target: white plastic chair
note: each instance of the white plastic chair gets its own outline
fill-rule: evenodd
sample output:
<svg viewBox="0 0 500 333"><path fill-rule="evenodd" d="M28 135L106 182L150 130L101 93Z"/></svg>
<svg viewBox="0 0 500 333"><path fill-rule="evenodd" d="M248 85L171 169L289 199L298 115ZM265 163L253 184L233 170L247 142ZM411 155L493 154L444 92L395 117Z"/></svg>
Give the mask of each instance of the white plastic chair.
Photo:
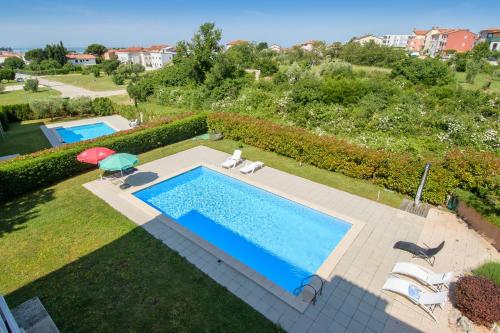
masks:
<svg viewBox="0 0 500 333"><path fill-rule="evenodd" d="M221 165L222 167L227 168L227 169L236 167L242 160L241 155L242 157L242 151L240 150L235 150L232 156L226 159Z"/></svg>
<svg viewBox="0 0 500 333"><path fill-rule="evenodd" d="M254 162L253 162L244 166L240 169L240 172L244 174L252 174L257 170L263 167L265 163L258 161Z"/></svg>
<svg viewBox="0 0 500 333"><path fill-rule="evenodd" d="M433 312L438 305L442 309L447 299L447 291L435 292L424 292L416 285L404 279L393 277L389 277L381 289L396 293L406 297L415 304L420 306L425 311L437 322L438 322Z"/></svg>
<svg viewBox="0 0 500 333"><path fill-rule="evenodd" d="M429 269L413 263L405 262L400 262L395 264L391 274L396 274L408 276L414 279L427 286L431 289L435 291L439 291L444 285L447 289L454 275L453 272L439 273L435 273Z"/></svg>

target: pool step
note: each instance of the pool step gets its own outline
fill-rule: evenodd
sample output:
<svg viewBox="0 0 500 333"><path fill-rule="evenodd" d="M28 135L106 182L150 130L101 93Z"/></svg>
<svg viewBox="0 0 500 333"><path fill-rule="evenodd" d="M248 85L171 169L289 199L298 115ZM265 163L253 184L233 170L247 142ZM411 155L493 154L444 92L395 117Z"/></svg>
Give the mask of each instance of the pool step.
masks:
<svg viewBox="0 0 500 333"><path fill-rule="evenodd" d="M431 205L425 203L421 203L417 205L414 204L414 202L407 199L404 199L402 203L399 208L407 212L426 218L431 207Z"/></svg>

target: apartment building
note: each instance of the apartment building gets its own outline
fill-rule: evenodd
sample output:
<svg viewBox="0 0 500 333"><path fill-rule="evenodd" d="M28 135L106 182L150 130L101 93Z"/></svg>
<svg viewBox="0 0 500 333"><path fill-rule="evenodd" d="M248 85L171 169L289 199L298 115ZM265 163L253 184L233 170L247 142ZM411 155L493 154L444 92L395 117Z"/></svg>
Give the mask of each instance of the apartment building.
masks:
<svg viewBox="0 0 500 333"><path fill-rule="evenodd" d="M94 55L90 54L83 54L71 53L73 54L68 54L67 53L66 58L68 62L75 66L81 66L96 65L96 58Z"/></svg>
<svg viewBox="0 0 500 333"><path fill-rule="evenodd" d="M406 49L412 53L419 53L423 50L426 36L429 30L420 30L414 29L412 34L409 36L407 44Z"/></svg>
<svg viewBox="0 0 500 333"><path fill-rule="evenodd" d="M424 43L423 52L429 56L434 57L446 51L466 52L471 50L474 46L476 38L476 35L467 29L455 28L457 29L437 28L435 27L427 32Z"/></svg>
<svg viewBox="0 0 500 333"><path fill-rule="evenodd" d="M381 36L382 41L382 45L389 47L400 48L406 48L407 46L410 35L400 35L388 34L390 35L385 35Z"/></svg>
<svg viewBox="0 0 500 333"><path fill-rule="evenodd" d="M370 34L361 36L352 38L350 41L351 42L360 43L358 44L364 45L370 42L373 42L378 45L383 45L383 41L380 37Z"/></svg>
<svg viewBox="0 0 500 333"><path fill-rule="evenodd" d="M158 69L171 62L176 53L175 48L167 45L154 45L148 48L145 48L137 46L124 49L113 50L115 55L116 55L118 60L122 63L141 64L148 70L154 69Z"/></svg>
<svg viewBox="0 0 500 333"><path fill-rule="evenodd" d="M481 30L477 42L487 42L489 45L489 49L492 51L500 51L500 28L488 28L490 29Z"/></svg>

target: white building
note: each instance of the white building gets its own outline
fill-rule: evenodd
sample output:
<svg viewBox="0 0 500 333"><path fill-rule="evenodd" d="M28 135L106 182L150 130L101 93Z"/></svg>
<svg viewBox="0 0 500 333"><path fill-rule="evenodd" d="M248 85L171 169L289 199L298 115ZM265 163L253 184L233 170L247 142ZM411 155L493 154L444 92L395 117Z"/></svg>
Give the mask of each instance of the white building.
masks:
<svg viewBox="0 0 500 333"><path fill-rule="evenodd" d="M138 47L131 47L124 49L113 50L118 60L122 63L135 64L139 64L143 65L147 69L158 69L171 62L176 53L175 49L173 47L166 45L154 45L148 48Z"/></svg>
<svg viewBox="0 0 500 333"><path fill-rule="evenodd" d="M307 51L313 51L317 42L318 41L312 40L310 40L300 45L301 48Z"/></svg>
<svg viewBox="0 0 500 333"><path fill-rule="evenodd" d="M368 35L364 35L359 37L355 37L351 39L351 42L360 43L358 44L364 45L368 43L373 42L378 45L382 45L384 43L383 42L382 38L369 34Z"/></svg>
<svg viewBox="0 0 500 333"><path fill-rule="evenodd" d="M94 55L90 54L79 54L73 53L75 54L67 54L66 57L68 62L75 66L81 66L96 65L96 58Z"/></svg>
<svg viewBox="0 0 500 333"><path fill-rule="evenodd" d="M383 35L382 38L383 45L389 47L402 48L406 48L408 44L408 41L410 36L408 35Z"/></svg>
<svg viewBox="0 0 500 333"><path fill-rule="evenodd" d="M234 40L229 42L225 45L225 49L227 50L234 46L239 45L244 45L249 44L249 42L245 40Z"/></svg>
<svg viewBox="0 0 500 333"><path fill-rule="evenodd" d="M270 46L269 49L277 53L281 53L283 50L281 46L276 44L274 44Z"/></svg>

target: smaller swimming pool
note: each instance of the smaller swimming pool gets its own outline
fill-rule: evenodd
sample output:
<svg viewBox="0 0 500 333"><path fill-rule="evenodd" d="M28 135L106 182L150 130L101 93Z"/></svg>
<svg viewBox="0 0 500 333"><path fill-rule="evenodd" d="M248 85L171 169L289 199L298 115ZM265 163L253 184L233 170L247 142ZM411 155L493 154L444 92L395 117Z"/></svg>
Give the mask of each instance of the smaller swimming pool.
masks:
<svg viewBox="0 0 500 333"><path fill-rule="evenodd" d="M54 129L57 133L65 143L71 143L98 138L99 137L112 134L117 131L103 122L96 123L76 126L68 127L59 127Z"/></svg>

